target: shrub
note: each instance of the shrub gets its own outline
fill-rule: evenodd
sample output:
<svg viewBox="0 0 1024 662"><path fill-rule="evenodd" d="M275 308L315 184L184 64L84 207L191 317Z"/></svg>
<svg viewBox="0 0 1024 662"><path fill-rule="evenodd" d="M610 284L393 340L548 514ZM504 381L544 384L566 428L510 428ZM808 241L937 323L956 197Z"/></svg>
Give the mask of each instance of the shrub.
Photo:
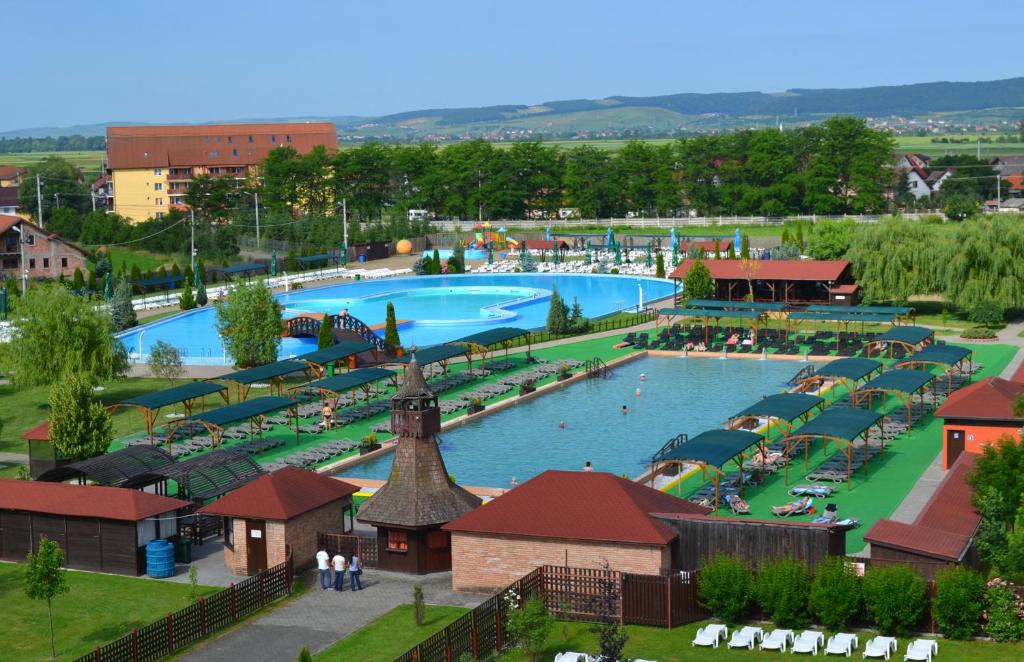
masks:
<svg viewBox="0 0 1024 662"><path fill-rule="evenodd" d="M744 561L737 556L726 554L719 554L704 564L698 576L698 595L702 606L711 611L713 615L729 624L733 624L743 621L751 601L753 590L753 582L752 571Z"/></svg>
<svg viewBox="0 0 1024 662"><path fill-rule="evenodd" d="M873 621L883 634L907 635L915 627L925 610L927 603L925 581L907 565L895 565L885 567L868 569L864 579L863 592L865 606Z"/></svg>
<svg viewBox="0 0 1024 662"><path fill-rule="evenodd" d="M553 625L553 619L545 607L544 603L538 597L531 597L520 607L508 610L507 634L526 654L532 662L537 662L544 649L548 636Z"/></svg>
<svg viewBox="0 0 1024 662"><path fill-rule="evenodd" d="M996 333L987 327L972 327L961 332L961 337L967 339L992 339L996 337Z"/></svg>
<svg viewBox="0 0 1024 662"><path fill-rule="evenodd" d="M998 326L1002 324L1004 320L1004 311L1002 305L991 299L981 299L974 303L968 312L968 319L973 323L989 327Z"/></svg>
<svg viewBox="0 0 1024 662"><path fill-rule="evenodd" d="M778 559L762 565L757 576L755 591L755 597L762 610L777 626L785 628L799 628L807 624L807 602L811 581L810 575L804 564L790 559Z"/></svg>
<svg viewBox="0 0 1024 662"><path fill-rule="evenodd" d="M414 607L413 611L414 615L414 622L417 627L423 626L425 619L425 604L423 590L422 586L419 584L414 585L413 600Z"/></svg>
<svg viewBox="0 0 1024 662"><path fill-rule="evenodd" d="M841 558L831 558L820 563L815 571L809 594L808 605L810 613L830 630L841 630L860 612L862 601L862 579Z"/></svg>
<svg viewBox="0 0 1024 662"><path fill-rule="evenodd" d="M987 617L986 633L996 641L1018 641L1024 638L1024 601L1018 596L1014 587L1002 579L994 578L987 583L985 595L985 613Z"/></svg>
<svg viewBox="0 0 1024 662"><path fill-rule="evenodd" d="M978 627L983 610L983 602L985 587L982 577L974 570L954 568L938 573L935 582L935 595L933 603L934 617L941 632L951 639L971 639Z"/></svg>

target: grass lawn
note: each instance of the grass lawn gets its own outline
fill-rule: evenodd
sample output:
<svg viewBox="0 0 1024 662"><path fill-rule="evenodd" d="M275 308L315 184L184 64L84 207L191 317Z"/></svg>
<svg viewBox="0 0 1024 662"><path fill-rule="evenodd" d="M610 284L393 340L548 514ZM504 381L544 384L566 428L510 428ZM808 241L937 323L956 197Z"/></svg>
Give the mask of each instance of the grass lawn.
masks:
<svg viewBox="0 0 1024 662"><path fill-rule="evenodd" d="M149 270L157 270L162 266L170 267L176 261L176 256L168 254L155 253L138 250L130 250L122 248L111 248L108 253L115 273L119 271L123 263L129 273L136 264L143 273Z"/></svg>
<svg viewBox="0 0 1024 662"><path fill-rule="evenodd" d="M106 155L104 151L97 150L95 151L67 151L45 152L33 152L0 154L0 163L25 167L31 166L50 156L58 156L81 168L88 184L101 173L101 165Z"/></svg>
<svg viewBox="0 0 1024 662"><path fill-rule="evenodd" d="M402 605L388 612L373 622L331 646L315 656L316 660L324 662L332 661L345 662L390 662L403 653L456 619L469 610L459 607L427 605L424 626L414 626L413 605Z"/></svg>
<svg viewBox="0 0 1024 662"><path fill-rule="evenodd" d="M67 576L70 592L55 599L53 607L55 637L58 655L57 660L69 660L87 653L93 649L123 635L134 627L140 627L189 604L189 585L96 573L70 571ZM4 658L14 660L50 660L48 632L46 603L29 600L23 592L24 565L4 563L0 565L0 600L4 605ZM212 587L200 587L200 593L205 596L219 589Z"/></svg>
<svg viewBox="0 0 1024 662"><path fill-rule="evenodd" d="M691 647L691 642L697 629L705 623L700 622L678 627L670 630L643 626L625 626L629 636L624 651L624 657L671 662L683 660L720 660L724 662L744 660L794 660L794 656L789 653L782 654L766 651L752 652L746 649L729 650L724 646L717 649ZM1002 644L977 641L966 642L939 640L939 659L963 661L1010 662L1024 658L1024 643ZM551 660L559 652L571 651L595 654L598 650L597 638L586 624L556 622L544 651L540 656L540 660ZM529 659L520 651L514 650L498 656L500 662L521 662ZM892 660L902 659L908 639L901 637L899 650ZM874 633L864 632L858 634L862 651L864 644ZM854 657L860 658L859 651L854 651ZM770 629L771 625L764 625L764 629Z"/></svg>

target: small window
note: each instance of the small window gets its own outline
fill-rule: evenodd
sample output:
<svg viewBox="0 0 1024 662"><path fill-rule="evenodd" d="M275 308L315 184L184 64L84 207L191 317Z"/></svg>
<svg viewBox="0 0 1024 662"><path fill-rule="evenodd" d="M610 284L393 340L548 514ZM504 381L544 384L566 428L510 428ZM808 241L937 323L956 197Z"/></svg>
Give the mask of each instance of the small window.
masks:
<svg viewBox="0 0 1024 662"><path fill-rule="evenodd" d="M238 155L238 150L236 149L232 149L232 155L233 157L237 157Z"/></svg>
<svg viewBox="0 0 1024 662"><path fill-rule="evenodd" d="M270 139L271 143L276 143L276 135L271 135Z"/></svg>
<svg viewBox="0 0 1024 662"><path fill-rule="evenodd" d="M30 258L29 261L29 269L35 269L36 267L36 263L34 258Z"/></svg>
<svg viewBox="0 0 1024 662"><path fill-rule="evenodd" d="M387 549L391 551L408 551L408 533L402 530L388 529Z"/></svg>
<svg viewBox="0 0 1024 662"><path fill-rule="evenodd" d="M217 136L216 138L216 142L220 143L222 141L222 137L221 136Z"/></svg>
<svg viewBox="0 0 1024 662"><path fill-rule="evenodd" d="M224 532L224 542L227 547L233 550L234 548L234 541L233 518L225 517L223 522Z"/></svg>
<svg viewBox="0 0 1024 662"><path fill-rule="evenodd" d="M43 268L47 270L50 266L49 258L47 258L43 257Z"/></svg>
<svg viewBox="0 0 1024 662"><path fill-rule="evenodd" d="M154 175L157 176L162 176L162 168L155 168L154 171Z"/></svg>
<svg viewBox="0 0 1024 662"><path fill-rule="evenodd" d="M160 182L154 184L154 190L159 191L163 190L162 189L162 183L158 183Z"/></svg>
<svg viewBox="0 0 1024 662"><path fill-rule="evenodd" d="M285 139L287 143L291 143L292 141L290 134L285 135Z"/></svg>
<svg viewBox="0 0 1024 662"><path fill-rule="evenodd" d="M227 142L228 144L232 144L233 142L233 138L232 136L228 136L227 138Z"/></svg>
<svg viewBox="0 0 1024 662"><path fill-rule="evenodd" d="M158 206L162 206L163 204L163 198L157 197L159 198L155 198L155 205Z"/></svg>
<svg viewBox="0 0 1024 662"><path fill-rule="evenodd" d="M67 268L68 266L68 260L66 257L62 257L61 260L61 267L63 268Z"/></svg>
<svg viewBox="0 0 1024 662"><path fill-rule="evenodd" d="M215 150L209 152L209 156L212 158L214 158L218 157L218 152Z"/></svg>
<svg viewBox="0 0 1024 662"><path fill-rule="evenodd" d="M254 141L254 137L251 135L248 136L248 141L249 143L253 143Z"/></svg>
<svg viewBox="0 0 1024 662"><path fill-rule="evenodd" d="M161 212L157 212L155 215L155 219L158 220L162 219L164 216L165 215Z"/></svg>

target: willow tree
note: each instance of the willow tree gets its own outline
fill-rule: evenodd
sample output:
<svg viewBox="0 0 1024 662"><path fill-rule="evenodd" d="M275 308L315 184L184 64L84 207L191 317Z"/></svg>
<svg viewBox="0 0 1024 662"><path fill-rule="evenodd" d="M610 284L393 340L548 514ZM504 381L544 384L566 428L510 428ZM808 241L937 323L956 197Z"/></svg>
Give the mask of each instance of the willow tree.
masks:
<svg viewBox="0 0 1024 662"><path fill-rule="evenodd" d="M947 261L955 250L955 228L951 226L893 218L871 226L860 226L852 238L846 258L852 263L855 278L862 288L862 297L865 303L881 301L906 301L911 295L945 295Z"/></svg>
<svg viewBox="0 0 1024 662"><path fill-rule="evenodd" d="M226 300L216 302L216 327L233 362L240 367L250 367L276 361L282 330L281 308L268 289L262 281L256 281L250 284L239 284L230 290Z"/></svg>

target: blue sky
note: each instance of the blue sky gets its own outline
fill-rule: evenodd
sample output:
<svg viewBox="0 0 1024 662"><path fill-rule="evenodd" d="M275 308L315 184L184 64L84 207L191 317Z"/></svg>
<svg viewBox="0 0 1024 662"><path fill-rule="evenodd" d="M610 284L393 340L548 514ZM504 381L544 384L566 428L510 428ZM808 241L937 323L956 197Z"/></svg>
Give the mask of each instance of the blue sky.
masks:
<svg viewBox="0 0 1024 662"><path fill-rule="evenodd" d="M1011 33L999 28L1000 15L1015 25L1013 3L932 1L923 12L895 2L756 1L716 0L712 2L568 0L337 1L183 0L172 2L109 0L100 4L56 0L12 3L4 8L7 101L0 115L0 130L109 121L191 122L252 117L374 115L432 107L470 106L612 96L724 91L778 91L794 87L850 87L946 80L987 80L1022 75L1024 59Z"/></svg>

